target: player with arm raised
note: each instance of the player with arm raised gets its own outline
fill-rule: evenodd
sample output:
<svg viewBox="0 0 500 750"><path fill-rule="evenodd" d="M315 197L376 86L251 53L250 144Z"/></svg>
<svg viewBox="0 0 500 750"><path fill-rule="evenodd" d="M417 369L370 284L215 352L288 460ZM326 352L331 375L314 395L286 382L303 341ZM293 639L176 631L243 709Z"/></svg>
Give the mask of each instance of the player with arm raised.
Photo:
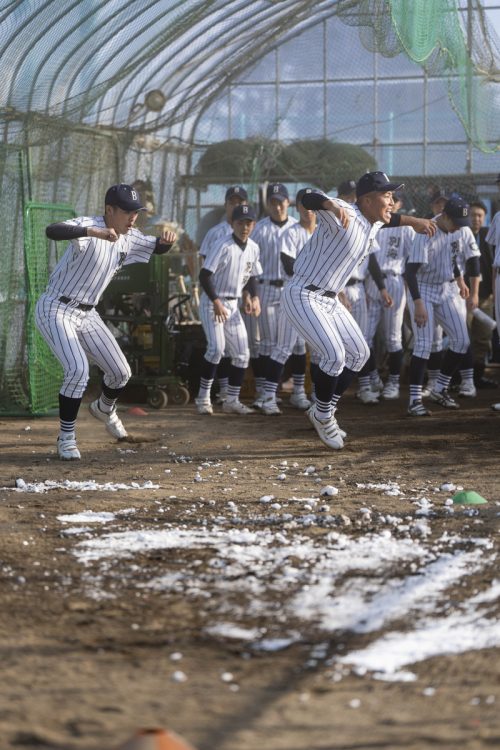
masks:
<svg viewBox="0 0 500 750"><path fill-rule="evenodd" d="M104 216L82 217L50 225L45 230L51 240L71 242L49 278L48 287L37 302L35 317L37 326L54 354L63 366L64 376L59 398L60 431L57 443L59 457L63 460L78 460L81 456L76 443L75 425L82 398L89 378L89 358L103 371L102 393L100 397L89 405L90 414L104 423L108 432L117 439L125 438L127 433L116 411L116 401L130 377L131 371L124 355L112 334L95 309L103 293L115 274L123 266L148 262L153 254L163 254L169 250L176 239L175 232L167 231L159 238L144 235L134 227L139 211L144 209L137 193L129 184L111 186L106 193Z"/></svg>
<svg viewBox="0 0 500 750"><path fill-rule="evenodd" d="M386 223L393 225L408 223L418 231L433 233L435 228L431 221L391 213L394 206L393 191L403 186L393 182L382 172L371 172L364 175L357 183L357 203L353 206L339 200L332 199L320 191L313 191L302 198L305 207L317 211L318 221L317 229L301 252L294 266L294 276L284 289L283 307L291 322L310 346L320 352L321 358L315 381L316 402L307 413L320 438L327 446L336 449L343 448L343 441L334 414L338 400L353 378L369 357L369 348L356 321L337 298L353 271L369 253L377 232Z"/></svg>

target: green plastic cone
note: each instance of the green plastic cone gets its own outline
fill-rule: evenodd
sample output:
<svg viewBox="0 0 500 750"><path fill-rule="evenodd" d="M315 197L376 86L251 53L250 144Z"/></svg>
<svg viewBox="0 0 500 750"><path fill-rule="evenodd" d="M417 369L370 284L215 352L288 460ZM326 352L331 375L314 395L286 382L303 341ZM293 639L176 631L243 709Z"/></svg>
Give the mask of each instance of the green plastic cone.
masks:
<svg viewBox="0 0 500 750"><path fill-rule="evenodd" d="M454 495L452 499L454 504L470 504L474 505L487 503L487 500L485 499L475 491L464 491L459 492Z"/></svg>

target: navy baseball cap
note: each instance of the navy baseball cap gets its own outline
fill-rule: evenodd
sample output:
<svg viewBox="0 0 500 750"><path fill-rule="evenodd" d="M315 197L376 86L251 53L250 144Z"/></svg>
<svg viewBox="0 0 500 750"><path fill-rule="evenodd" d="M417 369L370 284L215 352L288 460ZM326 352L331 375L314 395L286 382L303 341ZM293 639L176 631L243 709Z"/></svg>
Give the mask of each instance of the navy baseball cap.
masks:
<svg viewBox="0 0 500 750"><path fill-rule="evenodd" d="M142 205L138 191L128 184L120 184L111 186L107 191L105 197L105 205L117 206L123 210L130 212L134 211L145 210L145 207Z"/></svg>
<svg viewBox="0 0 500 750"><path fill-rule="evenodd" d="M296 206L300 203L302 202L302 198L307 194L314 192L312 188L303 188L298 191L296 195L295 202Z"/></svg>
<svg viewBox="0 0 500 750"><path fill-rule="evenodd" d="M280 200L289 200L289 195L288 190L284 184L280 183L272 183L268 185L266 194L267 202L272 198L276 198Z"/></svg>
<svg viewBox="0 0 500 750"><path fill-rule="evenodd" d="M231 217L232 222L238 220L243 219L251 221L256 221L256 214L254 209L252 206L244 204L240 204L233 209Z"/></svg>
<svg viewBox="0 0 500 750"><path fill-rule="evenodd" d="M370 192L385 192L398 190L404 187L404 183L392 183L384 172L378 171L373 172L368 172L359 179L356 185L356 197L358 198Z"/></svg>
<svg viewBox="0 0 500 750"><path fill-rule="evenodd" d="M451 218L454 224L459 227L470 226L469 205L467 202L460 198L450 198L444 206L443 211L449 218Z"/></svg>
<svg viewBox="0 0 500 750"><path fill-rule="evenodd" d="M340 183L337 189L338 196L351 194L356 191L356 180L348 180Z"/></svg>
<svg viewBox="0 0 500 750"><path fill-rule="evenodd" d="M242 200L247 201L248 199L248 194L246 190L243 186L239 185L235 185L230 187L226 190L225 197L225 201L228 201L231 197L236 196L240 197Z"/></svg>

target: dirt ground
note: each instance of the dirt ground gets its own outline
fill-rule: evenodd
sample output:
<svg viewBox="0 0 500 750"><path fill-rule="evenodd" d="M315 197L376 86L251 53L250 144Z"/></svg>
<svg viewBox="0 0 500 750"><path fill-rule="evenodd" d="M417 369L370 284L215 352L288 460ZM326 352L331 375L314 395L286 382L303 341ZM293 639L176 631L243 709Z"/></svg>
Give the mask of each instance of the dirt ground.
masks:
<svg viewBox="0 0 500 750"><path fill-rule="evenodd" d="M446 654L446 643L439 643L436 655L407 668L417 676L413 681L377 679L367 671L340 666L339 659L392 631L410 629L420 614L414 609L372 628L324 627L314 616L304 621L290 604L327 579L306 577L311 560L299 551L345 540L358 543L386 529L391 518L394 539L425 545L432 560L453 537L464 554L477 549L478 536L485 554L469 574L454 580L436 600L434 615L467 615L465 604L497 582L500 416L489 409L500 389L463 401L460 411L448 412L435 405L432 417L417 419L406 416L406 391L400 400L367 408L347 393L338 417L348 434L344 451L332 452L321 444L304 415L284 405L282 417L215 415L200 418L192 404L134 416L124 406L121 415L136 442L115 443L83 407L78 429L82 461L62 464L55 456L56 418L0 419L1 632L0 747L33 750L113 750L139 727L170 727L200 750L396 750L475 750L500 746L500 661L495 647L465 648L463 653ZM288 579L275 568L257 567L259 550L247 548L255 556L231 566L217 557L217 542L208 541L214 525L226 545L224 534L274 534L264 550L271 556L285 539L297 542L287 560ZM125 556L78 557L82 543L114 544L106 535L127 530L138 540L163 529L201 534L201 543L144 546ZM385 567L383 576L353 560L338 579L344 596L362 583L375 599L377 590L413 573L409 559ZM40 492L14 491L17 479L19 489L45 480L127 484L133 488L108 491L62 487ZM446 481L480 493L489 503L481 506L449 506L450 493L435 491ZM83 512L113 513L109 524L64 523L58 516ZM216 628L229 622L242 628L241 637ZM397 482L405 494L385 494L382 485ZM260 633L260 647L253 647L244 632ZM324 486L336 486L339 494L320 497ZM498 603L490 603L489 620L498 615ZM425 510L424 495L434 500L430 510ZM428 600L418 606L430 613Z"/></svg>

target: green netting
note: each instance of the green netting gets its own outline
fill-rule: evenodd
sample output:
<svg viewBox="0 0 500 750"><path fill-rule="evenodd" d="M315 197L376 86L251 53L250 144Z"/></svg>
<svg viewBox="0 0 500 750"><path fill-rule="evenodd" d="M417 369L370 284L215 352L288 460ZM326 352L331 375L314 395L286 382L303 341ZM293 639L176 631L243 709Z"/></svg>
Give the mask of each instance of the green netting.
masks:
<svg viewBox="0 0 500 750"><path fill-rule="evenodd" d="M73 209L65 205L51 205L27 203L24 215L24 255L17 258L15 273L8 274L10 285L0 317L2 325L2 341L5 360L0 389L0 412L7 414L43 414L57 407L62 373L62 369L35 326L34 317L36 301L45 289L51 271L64 250L64 244L51 242L45 237L45 227L52 222L75 216Z"/></svg>

